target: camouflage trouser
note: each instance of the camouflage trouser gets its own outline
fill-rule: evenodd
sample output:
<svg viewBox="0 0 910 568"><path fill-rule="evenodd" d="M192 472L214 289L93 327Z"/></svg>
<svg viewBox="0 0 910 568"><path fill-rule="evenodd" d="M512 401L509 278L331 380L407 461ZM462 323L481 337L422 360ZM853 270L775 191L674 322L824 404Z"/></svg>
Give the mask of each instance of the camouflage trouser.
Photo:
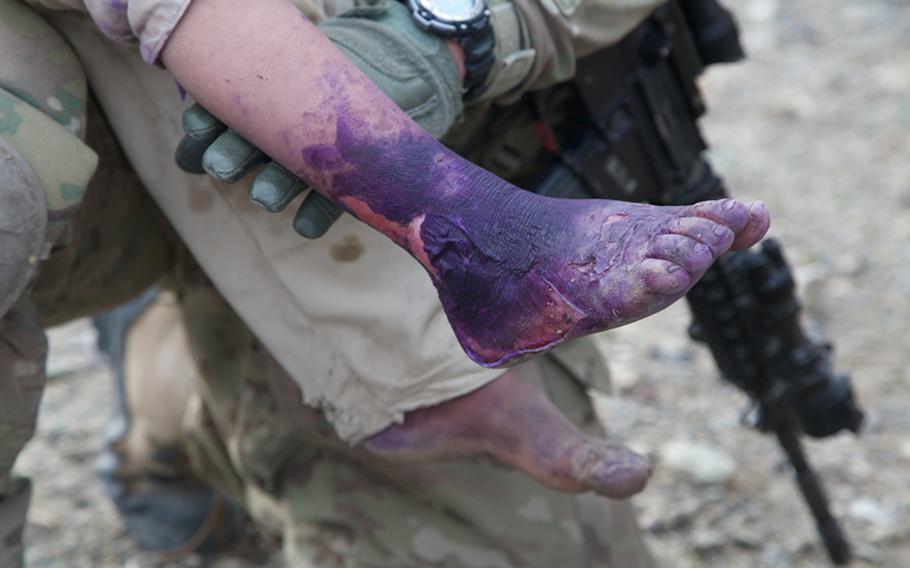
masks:
<svg viewBox="0 0 910 568"><path fill-rule="evenodd" d="M178 443L197 477L241 502L261 525L283 536L288 562L303 566L651 566L629 505L589 496L571 496L544 489L522 475L482 459L422 466L385 462L341 442L320 413L301 404L299 390L207 280L181 246L132 171L98 108L90 101L71 53L48 25L13 0L0 0L0 38L17 40L0 46L0 125L16 123L15 132L0 133L6 138L29 136L28 109L37 109L85 140L101 159L89 187L62 180L47 197L59 238L27 293L0 322L0 566L14 566L21 552L21 537L30 489L28 483L11 476L13 461L33 431L44 380L45 341L43 327L97 312L130 299L157 281L175 291L186 340L174 349L186 351L186 398L169 402L179 406ZM539 385L572 420L591 432L599 429L585 390L607 375L591 342L581 342L539 360L544 376ZM24 66L41 72L3 74Z"/></svg>
<svg viewBox="0 0 910 568"><path fill-rule="evenodd" d="M630 567L652 566L629 503L612 502L592 495L575 496L548 490L523 475L482 458L430 465L403 464L383 460L340 442L320 413L301 404L296 384L280 368L202 274L190 269L183 272L175 299L166 298L140 318L129 333L128 352L141 353L146 362L125 366L135 374L126 378L128 405L140 431L126 434L124 448L140 448L130 438L157 438L164 446L168 437L188 456L193 472L242 504L263 527L283 537L286 560L293 566L459 567L592 566ZM571 420L586 431L602 435L587 394L587 388L604 388L605 364L593 341L585 338L525 364L539 366L539 385ZM180 431L149 425L149 413L161 414L149 405L175 392L188 393L178 413L167 420L181 424ZM179 361L183 357L184 378L143 376L155 361ZM149 462L140 449L124 459L124 470L138 471L133 462ZM167 391L156 395L151 384ZM172 325L180 317L183 325Z"/></svg>
<svg viewBox="0 0 910 568"><path fill-rule="evenodd" d="M32 435L45 382L46 341L44 327L122 303L149 286L172 265L171 255L174 245L168 227L128 166L99 110L92 104L87 105L87 89L80 65L66 43L42 18L15 0L0 0L0 142L27 164L43 191L47 210L47 232L37 254L29 262L43 261L27 288L6 313L0 313L0 566L16 566L21 560L21 541L30 492L29 483L11 474L16 457ZM0 176L0 191L8 191L7 180ZM96 167L95 152L102 156Z"/></svg>
<svg viewBox="0 0 910 568"><path fill-rule="evenodd" d="M37 410L45 384L44 365L47 348L42 326L37 320L34 308L24 301L12 309L0 322L0 566L10 566L21 560L21 541L30 492L28 481L12 477L11 472L16 456L34 432Z"/></svg>

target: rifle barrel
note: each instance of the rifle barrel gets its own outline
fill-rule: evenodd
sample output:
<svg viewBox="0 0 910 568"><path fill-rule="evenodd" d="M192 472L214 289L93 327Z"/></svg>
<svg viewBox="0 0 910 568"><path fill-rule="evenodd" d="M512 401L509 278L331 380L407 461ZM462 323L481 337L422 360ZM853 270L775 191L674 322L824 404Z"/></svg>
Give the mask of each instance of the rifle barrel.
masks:
<svg viewBox="0 0 910 568"><path fill-rule="evenodd" d="M764 406L764 411L782 448L794 469L794 473L798 486L815 521L817 530L823 542L830 559L836 565L847 565L852 557L850 545L837 519L831 514L828 499L821 481L806 458L798 434L795 415L790 405L782 402L770 408Z"/></svg>

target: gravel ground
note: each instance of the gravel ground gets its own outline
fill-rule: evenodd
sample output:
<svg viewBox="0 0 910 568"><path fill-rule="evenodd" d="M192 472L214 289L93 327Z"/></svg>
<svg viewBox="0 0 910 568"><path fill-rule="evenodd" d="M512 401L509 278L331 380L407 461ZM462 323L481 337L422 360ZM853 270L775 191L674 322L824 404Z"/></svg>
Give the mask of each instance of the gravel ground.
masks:
<svg viewBox="0 0 910 568"><path fill-rule="evenodd" d="M712 110L705 121L713 162L737 197L765 199L774 215L773 234L784 242L803 291L808 328L835 340L837 367L853 376L858 396L867 411L867 425L860 439L847 435L807 445L860 557L855 566L910 567L910 378L906 369L906 335L910 328L910 45L910 8L904 0L873 0L835 4L827 0L738 0L729 2L741 20L750 61L709 71L703 83ZM737 390L722 385L707 353L686 338L687 310L679 304L655 317L609 334L602 342L610 357L619 392L599 403L612 432L655 459L655 480L637 502L653 549L666 567L805 567L826 565L811 523L774 442L738 424L746 400ZM154 566L155 559L138 553L124 534L93 472L110 402L110 377L93 351L91 328L83 321L53 331L52 377L42 407L39 432L19 462L20 471L33 477L37 487L28 530L29 566Z"/></svg>

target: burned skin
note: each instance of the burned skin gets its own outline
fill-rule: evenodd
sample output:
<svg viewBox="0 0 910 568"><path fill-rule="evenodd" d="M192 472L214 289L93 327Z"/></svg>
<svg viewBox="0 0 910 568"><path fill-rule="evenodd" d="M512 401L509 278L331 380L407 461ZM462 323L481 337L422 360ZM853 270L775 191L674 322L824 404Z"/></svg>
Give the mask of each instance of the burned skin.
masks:
<svg viewBox="0 0 910 568"><path fill-rule="evenodd" d="M625 324L658 311L682 296L718 255L733 247L750 246L767 231L768 215L761 203L749 207L736 201L708 202L685 208L662 208L621 202L556 200L527 193L460 158L419 128L307 22L282 1L263 0L269 4L241 22L229 16L230 6L220 9L211 2L194 3L179 27L201 25L207 32L202 40L191 41L188 34L175 34L165 47L164 62L186 90L225 122L322 193L407 250L425 267L434 283L452 327L469 356L484 366L502 366L571 338ZM265 28L282 42L250 42Z"/></svg>
<svg viewBox="0 0 910 568"><path fill-rule="evenodd" d="M622 325L664 308L684 294L695 281L692 272L701 272L734 241L734 229L746 226L749 211L739 203L726 202L729 226L702 219L699 241L679 235L684 208L663 208L608 201L570 201L537 196L522 190L465 161L421 131L405 130L393 134L377 132L351 115L346 103L338 103L335 142L304 148L300 158L327 178L332 197L360 219L379 227L423 264L432 278L454 331L468 355L484 366L500 366L574 337ZM641 267L655 253L676 262L666 266Z"/></svg>

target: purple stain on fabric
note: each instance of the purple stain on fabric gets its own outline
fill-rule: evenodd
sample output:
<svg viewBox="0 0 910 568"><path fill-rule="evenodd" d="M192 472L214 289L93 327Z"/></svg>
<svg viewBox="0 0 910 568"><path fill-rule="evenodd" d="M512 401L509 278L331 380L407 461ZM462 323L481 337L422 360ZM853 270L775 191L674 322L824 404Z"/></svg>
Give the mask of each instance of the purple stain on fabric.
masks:
<svg viewBox="0 0 910 568"><path fill-rule="evenodd" d="M144 61L150 64L155 63L156 55L155 50L155 46L151 44L143 42L144 43L140 43L140 53Z"/></svg>
<svg viewBox="0 0 910 568"><path fill-rule="evenodd" d="M128 0L86 0L86 7L92 19L105 36L115 41L122 42L131 42L136 40L128 19Z"/></svg>

